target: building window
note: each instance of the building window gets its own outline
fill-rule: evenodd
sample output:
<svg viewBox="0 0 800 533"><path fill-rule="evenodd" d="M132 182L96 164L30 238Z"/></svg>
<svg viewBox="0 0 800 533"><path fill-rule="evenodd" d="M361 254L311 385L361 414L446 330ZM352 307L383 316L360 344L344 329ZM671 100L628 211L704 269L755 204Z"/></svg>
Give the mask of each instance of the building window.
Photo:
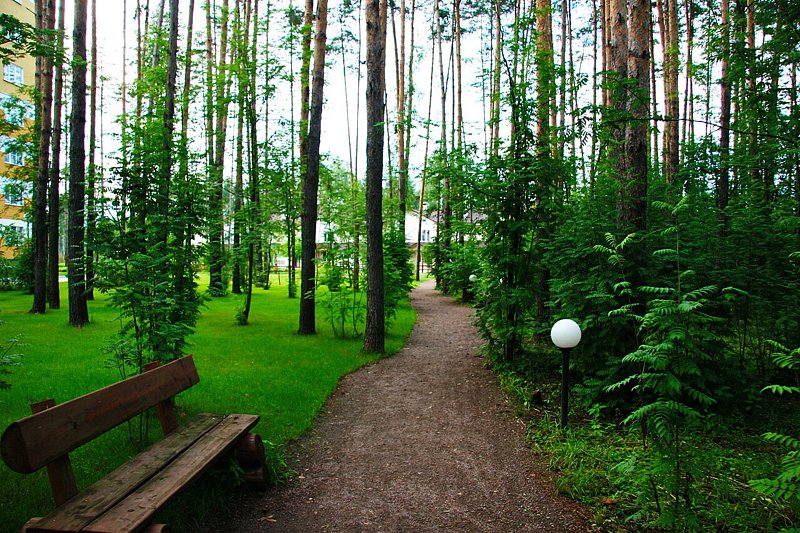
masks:
<svg viewBox="0 0 800 533"><path fill-rule="evenodd" d="M32 105L8 94L0 92L0 110L2 110L5 121L12 125L19 127L24 127L24 118L33 118L29 116L29 107L32 108Z"/></svg>
<svg viewBox="0 0 800 533"><path fill-rule="evenodd" d="M4 80L10 83L20 86L24 84L24 72L21 66L10 63L3 66L3 74Z"/></svg>
<svg viewBox="0 0 800 533"><path fill-rule="evenodd" d="M5 205L15 205L20 206L24 205L24 200L30 191L27 183L17 180L2 176L0 176L0 194L4 195Z"/></svg>
<svg viewBox="0 0 800 533"><path fill-rule="evenodd" d="M24 156L17 152L7 152L4 156L4 161L6 164L20 166L24 165Z"/></svg>
<svg viewBox="0 0 800 533"><path fill-rule="evenodd" d="M11 205L20 206L24 205L24 199L22 195L22 191L15 187L9 185L3 188L2 192L4 196L6 206L7 205Z"/></svg>
<svg viewBox="0 0 800 533"><path fill-rule="evenodd" d="M21 166L24 164L24 158L23 154L20 150L20 143L13 138L4 135L0 135L0 152L4 152L4 160L6 164Z"/></svg>

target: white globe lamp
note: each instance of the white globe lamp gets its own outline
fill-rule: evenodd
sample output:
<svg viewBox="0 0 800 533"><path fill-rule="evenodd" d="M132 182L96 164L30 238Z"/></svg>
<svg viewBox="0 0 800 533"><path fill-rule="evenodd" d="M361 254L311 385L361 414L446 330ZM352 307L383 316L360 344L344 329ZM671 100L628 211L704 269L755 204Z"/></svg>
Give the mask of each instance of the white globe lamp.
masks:
<svg viewBox="0 0 800 533"><path fill-rule="evenodd" d="M578 324L574 321L570 319L561 319L554 324L551 329L551 338L553 342L562 351L562 375L561 398L561 410L560 425L562 429L567 427L568 417L569 372L569 358L571 350L581 341L581 330Z"/></svg>

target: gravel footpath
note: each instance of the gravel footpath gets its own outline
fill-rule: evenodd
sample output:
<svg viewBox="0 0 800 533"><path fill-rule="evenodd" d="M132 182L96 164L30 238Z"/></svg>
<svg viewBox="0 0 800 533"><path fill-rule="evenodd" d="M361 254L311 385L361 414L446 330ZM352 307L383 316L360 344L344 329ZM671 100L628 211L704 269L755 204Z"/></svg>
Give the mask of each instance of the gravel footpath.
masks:
<svg viewBox="0 0 800 533"><path fill-rule="evenodd" d="M344 378L307 435L290 446L290 462L298 475L284 487L248 497L224 524L215 525L213 532L319 532L577 532L590 530L587 510L574 501L558 496L542 459L532 454L524 442L524 427L498 387L497 380L476 355L481 342L472 323L472 310L436 293L431 280L413 291L410 297L419 317L403 351Z"/></svg>

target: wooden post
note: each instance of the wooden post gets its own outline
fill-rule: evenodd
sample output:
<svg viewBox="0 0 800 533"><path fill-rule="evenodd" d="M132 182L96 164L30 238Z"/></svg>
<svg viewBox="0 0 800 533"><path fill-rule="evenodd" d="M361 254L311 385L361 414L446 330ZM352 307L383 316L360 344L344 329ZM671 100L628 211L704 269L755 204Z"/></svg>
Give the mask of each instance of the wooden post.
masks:
<svg viewBox="0 0 800 533"><path fill-rule="evenodd" d="M174 411L174 397L172 397L160 402L156 405L157 413L162 429L164 435L166 435L178 428L177 418ZM154 361L146 364L144 367L145 372L158 368L162 363L159 361Z"/></svg>
<svg viewBox="0 0 800 533"><path fill-rule="evenodd" d="M52 492L56 506L60 506L78 493L76 482L68 454L64 454L49 464L47 466L48 477L51 485ZM52 399L42 401L31 404L31 412L35 414L55 406L56 402Z"/></svg>

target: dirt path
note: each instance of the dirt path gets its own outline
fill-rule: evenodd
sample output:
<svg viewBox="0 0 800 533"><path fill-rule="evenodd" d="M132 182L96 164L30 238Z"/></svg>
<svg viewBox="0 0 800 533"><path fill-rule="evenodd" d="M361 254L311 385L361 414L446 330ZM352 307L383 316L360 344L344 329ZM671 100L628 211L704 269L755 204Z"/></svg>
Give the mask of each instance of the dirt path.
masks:
<svg viewBox="0 0 800 533"><path fill-rule="evenodd" d="M271 491L246 503L231 524L220 527L216 531L335 532L521 532L526 531L575 532L588 530L587 511L576 503L557 496L544 466L524 445L524 429L500 391L495 378L476 355L480 340L472 324L472 309L456 304L435 292L431 281L412 292L412 303L419 314L417 323L403 352L345 377L308 434L295 445L293 466L300 475L283 488Z"/></svg>

